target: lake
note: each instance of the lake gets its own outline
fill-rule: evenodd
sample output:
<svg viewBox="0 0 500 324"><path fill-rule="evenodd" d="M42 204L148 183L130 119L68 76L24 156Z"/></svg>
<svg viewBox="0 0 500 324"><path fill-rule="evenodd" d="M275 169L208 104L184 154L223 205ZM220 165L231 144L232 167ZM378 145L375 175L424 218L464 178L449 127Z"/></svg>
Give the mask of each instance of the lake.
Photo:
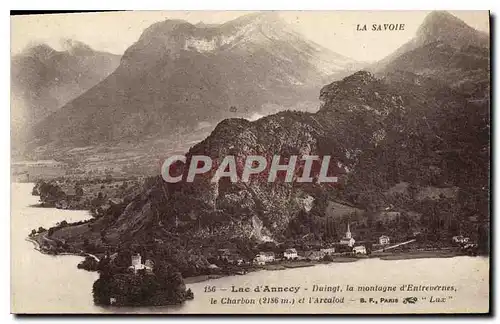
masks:
<svg viewBox="0 0 500 324"><path fill-rule="evenodd" d="M73 222L90 218L87 211L73 211L33 207L38 201L38 197L30 195L34 184L24 183L13 183L11 187L12 196L11 235L11 312L18 313L291 313L356 313L487 312L489 295L489 258L464 256L449 258L438 258L399 260L366 259L350 263L332 263L311 267L272 271L260 271L241 276L233 276L187 285L194 291L195 299L179 306L127 308L119 307L99 307L92 304L92 284L98 277L97 273L76 269L77 264L84 258L77 256L49 256L36 251L32 243L25 240L29 233L40 226L48 228L63 220ZM416 292L400 291L401 285L454 287L449 291ZM255 287L268 285L293 290L284 292L255 292ZM313 291L325 286L341 288L342 292ZM414 303L401 303L405 297L417 297L418 301ZM231 292L232 287L251 290L247 292ZM384 287L388 289L396 287L396 291L375 291ZM353 288L353 292L347 291L347 285ZM357 292L358 287L369 291ZM253 300L256 304L242 304Z"/></svg>

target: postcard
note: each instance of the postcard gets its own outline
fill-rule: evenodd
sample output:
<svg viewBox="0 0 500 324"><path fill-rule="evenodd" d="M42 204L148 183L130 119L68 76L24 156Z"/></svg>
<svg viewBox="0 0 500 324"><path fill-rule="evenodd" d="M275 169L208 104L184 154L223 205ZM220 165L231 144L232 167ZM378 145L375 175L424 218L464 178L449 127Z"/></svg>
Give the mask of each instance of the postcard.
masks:
<svg viewBox="0 0 500 324"><path fill-rule="evenodd" d="M486 11L119 11L53 14L11 15L11 313L21 314L389 314L485 314L490 312L490 13Z"/></svg>

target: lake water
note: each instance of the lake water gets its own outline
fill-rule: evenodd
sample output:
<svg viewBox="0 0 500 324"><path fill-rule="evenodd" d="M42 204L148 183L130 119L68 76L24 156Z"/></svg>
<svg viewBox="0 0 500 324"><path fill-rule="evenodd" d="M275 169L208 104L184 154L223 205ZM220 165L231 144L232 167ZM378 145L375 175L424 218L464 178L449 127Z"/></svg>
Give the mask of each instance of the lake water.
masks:
<svg viewBox="0 0 500 324"><path fill-rule="evenodd" d="M92 285L99 275L75 268L82 258L77 256L49 256L36 251L32 243L25 240L31 229L41 226L47 228L62 220L73 222L90 218L88 212L29 207L38 202L38 197L30 196L34 184L14 183L12 187L11 242L12 253L11 262L11 311L17 313L180 313L355 313L487 312L489 295L489 259L481 257L463 257L386 261L378 259L368 259L350 263L334 263L305 268L254 272L247 275L227 277L188 285L194 292L196 298L180 306L168 307L120 308L114 307L103 308L94 305L92 299ZM409 292L400 290L401 284L453 286L457 291ZM299 292L254 292L256 287L265 285L285 287L299 287ZM383 292L377 291L357 292L358 286L376 286L396 286L397 292ZM313 291L314 285L340 287L342 292L331 292ZM344 297L344 303L310 304L309 297L319 297L326 301L339 301ZM254 300L256 304L227 304L227 297L234 301L241 297L248 301ZM249 288L251 292L231 293L232 285L236 287ZM418 297L417 303L403 304L403 297ZM215 288L216 292L205 292L206 286ZM397 299L397 303L388 303L390 299ZM353 287L354 291L348 291L346 285ZM444 299L444 302L430 302ZM368 302L362 304L361 298ZM217 303L211 305L211 299Z"/></svg>

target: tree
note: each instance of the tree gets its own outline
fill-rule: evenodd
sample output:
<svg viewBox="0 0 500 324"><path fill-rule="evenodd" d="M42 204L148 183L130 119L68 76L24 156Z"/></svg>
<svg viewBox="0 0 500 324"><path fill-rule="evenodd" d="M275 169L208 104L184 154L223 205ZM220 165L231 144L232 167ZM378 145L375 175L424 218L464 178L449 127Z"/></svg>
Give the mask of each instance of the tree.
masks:
<svg viewBox="0 0 500 324"><path fill-rule="evenodd" d="M80 197L83 196L84 192L82 187L78 184L75 184L75 192L76 196Z"/></svg>
<svg viewBox="0 0 500 324"><path fill-rule="evenodd" d="M337 230L335 224L335 223L332 217L328 217L326 220L324 236L324 240L326 241L333 242L337 240L338 240Z"/></svg>
<svg viewBox="0 0 500 324"><path fill-rule="evenodd" d="M477 229L478 241L478 247L479 253L484 254L488 254L489 252L489 243L490 245L489 238L489 226L488 226L484 224L480 224Z"/></svg>

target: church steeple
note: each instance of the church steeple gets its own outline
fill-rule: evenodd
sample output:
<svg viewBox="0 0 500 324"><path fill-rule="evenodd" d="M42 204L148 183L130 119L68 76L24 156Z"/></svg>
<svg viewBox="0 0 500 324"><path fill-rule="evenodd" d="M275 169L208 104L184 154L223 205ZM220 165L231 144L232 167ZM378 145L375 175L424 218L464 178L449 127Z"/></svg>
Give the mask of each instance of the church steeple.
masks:
<svg viewBox="0 0 500 324"><path fill-rule="evenodd" d="M350 224L348 221L347 228L347 229L345 237L348 239L350 239L352 236L350 229Z"/></svg>

